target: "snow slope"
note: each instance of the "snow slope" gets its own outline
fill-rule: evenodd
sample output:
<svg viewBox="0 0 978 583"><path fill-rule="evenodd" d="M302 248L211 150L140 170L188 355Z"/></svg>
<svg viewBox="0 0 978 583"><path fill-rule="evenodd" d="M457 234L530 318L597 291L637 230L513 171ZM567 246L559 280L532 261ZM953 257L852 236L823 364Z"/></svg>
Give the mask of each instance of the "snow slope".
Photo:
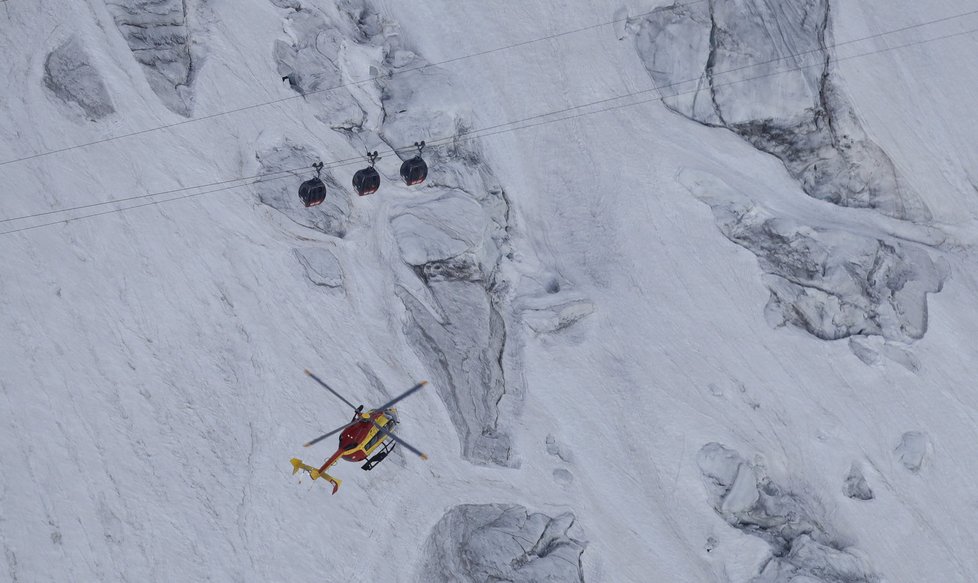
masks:
<svg viewBox="0 0 978 583"><path fill-rule="evenodd" d="M0 236L0 577L13 581L286 581L299 580L482 581L492 573L519 581L655 582L662 581L976 581L978 395L975 390L977 166L972 96L978 85L978 32L844 60L840 58L978 28L978 13L831 49L830 74L867 138L887 155L901 181L929 210L910 221L870 208L849 208L809 196L785 164L724 127L706 127L655 101L425 150L433 171L425 188L398 186L393 153L377 163L386 181L377 194L359 199L346 187L359 162L328 169L336 201L307 212L292 192L309 174ZM647 53L635 38L654 3L297 0L43 0L33 3L1 3L0 219L358 157L366 149L409 145L639 91L655 96ZM775 234L822 234L820 271L858 275L830 290L842 297L873 276L852 267L856 239L896 246L928 283L892 309L918 326L856 330L822 301L822 328L771 317L777 260L793 239L773 237L769 257L730 233L729 211L776 219ZM398 451L368 475L349 463L336 467L340 493L291 475L288 460L296 454L313 463L331 453L331 440L302 452L301 443L343 422L350 413L301 373L313 369L356 403L377 404L422 378L434 386L399 406L402 435L430 455L427 463ZM845 42L972 10L971 2L871 1L828 5L831 39ZM400 71L614 20L620 22L406 73ZM154 59L140 53L127 13L152 20ZM15 162L10 160L169 124L166 129ZM106 208L1 222L4 232ZM684 63L695 60L681 43L660 41L658 51ZM184 124L191 119L273 100L276 104ZM738 3L789 8L800 0ZM377 77L327 93L300 93ZM746 97L726 94L736 108Z"/></svg>

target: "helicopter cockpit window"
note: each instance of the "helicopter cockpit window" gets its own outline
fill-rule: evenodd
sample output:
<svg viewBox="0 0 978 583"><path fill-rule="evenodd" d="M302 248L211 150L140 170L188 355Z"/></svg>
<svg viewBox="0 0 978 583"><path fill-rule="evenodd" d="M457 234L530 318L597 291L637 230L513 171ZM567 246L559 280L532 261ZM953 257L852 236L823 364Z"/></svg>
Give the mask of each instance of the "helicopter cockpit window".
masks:
<svg viewBox="0 0 978 583"><path fill-rule="evenodd" d="M378 432L366 445L364 449L369 450L381 439L387 436L383 432Z"/></svg>

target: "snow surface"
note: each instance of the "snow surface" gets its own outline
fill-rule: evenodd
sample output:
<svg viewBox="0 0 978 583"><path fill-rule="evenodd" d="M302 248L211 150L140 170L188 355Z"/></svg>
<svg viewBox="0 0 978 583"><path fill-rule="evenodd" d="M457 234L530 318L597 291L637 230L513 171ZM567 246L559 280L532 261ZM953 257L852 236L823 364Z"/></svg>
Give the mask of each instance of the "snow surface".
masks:
<svg viewBox="0 0 978 583"><path fill-rule="evenodd" d="M464 582L495 573L529 580L781 582L845 581L978 582L978 456L976 247L978 32L832 63L828 72L866 138L885 153L900 181L929 211L911 217L809 197L792 169L725 127L706 127L655 101L425 150L433 171L426 186L409 190L396 182L399 160L389 153L377 163L385 181L377 195L359 198L347 186L360 161L323 171L334 199L313 211L301 208L294 191L310 174L0 236L0 579L14 581L144 581L444 581L447 568ZM647 52L635 37L652 3L315 0L45 0L32 2L0 2L0 220L143 194L355 158L365 151L449 136L633 92L654 90ZM355 402L376 405L424 377L434 386L399 405L401 435L430 454L426 463L399 450L370 473L339 465L340 493L291 475L291 456L314 463L332 452L329 440L305 452L300 444L348 419L349 412L301 373L313 369ZM828 5L831 39L842 42L974 10L971 1L868 0ZM974 14L837 48L835 58L978 28ZM661 61L688 66L709 40L678 33L658 40ZM786 278L777 242L819 252L815 278ZM625 21L420 70L416 67L627 17ZM816 287L828 282L803 318L785 317L795 286ZM741 120L764 114L751 89L722 95ZM174 127L13 163L7 161L168 124ZM98 208L0 223L4 232L103 209ZM892 248L881 272L867 259L876 240ZM281 103L187 123L191 119L275 99ZM796 73L767 93L797 96ZM802 0L739 2L777 11ZM728 220L746 209L775 223ZM762 18L737 33L756 42ZM324 93L307 92L373 77L377 79Z"/></svg>

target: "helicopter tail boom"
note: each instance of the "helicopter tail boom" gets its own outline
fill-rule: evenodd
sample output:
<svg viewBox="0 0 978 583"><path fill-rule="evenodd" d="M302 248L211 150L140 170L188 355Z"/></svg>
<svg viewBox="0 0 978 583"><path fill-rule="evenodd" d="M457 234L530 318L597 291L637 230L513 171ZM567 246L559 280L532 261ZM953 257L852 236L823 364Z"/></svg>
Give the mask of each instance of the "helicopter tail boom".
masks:
<svg viewBox="0 0 978 583"><path fill-rule="evenodd" d="M314 480L322 478L330 482L333 486L332 494L334 494L338 491L341 481L318 469L303 463L299 458L292 458L291 463L293 467L293 476L300 471L304 471Z"/></svg>

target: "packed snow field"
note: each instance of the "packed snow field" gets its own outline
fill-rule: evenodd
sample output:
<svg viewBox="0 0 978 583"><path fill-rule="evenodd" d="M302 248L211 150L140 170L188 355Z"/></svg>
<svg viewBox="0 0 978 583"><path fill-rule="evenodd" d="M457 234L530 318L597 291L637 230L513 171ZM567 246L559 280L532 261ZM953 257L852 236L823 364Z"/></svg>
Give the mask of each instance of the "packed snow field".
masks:
<svg viewBox="0 0 978 583"><path fill-rule="evenodd" d="M978 346L978 229L977 12L970 1L703 0L670 5L641 2L305 0L7 0L0 10L0 250L0 581L268 581L853 583L978 582L978 456ZM339 492L291 471L292 456L317 465L336 449L332 438L304 451L302 443L350 419L347 408L301 373L310 368L354 402L376 407L423 378L430 387L398 405L399 434L431 456L424 462L400 448L369 474L344 461L330 471L344 482ZM368 150L380 150L381 190L360 198L348 186ZM406 187L396 171L420 139L431 171L423 186ZM329 193L323 205L304 209L295 193L320 159Z"/></svg>

